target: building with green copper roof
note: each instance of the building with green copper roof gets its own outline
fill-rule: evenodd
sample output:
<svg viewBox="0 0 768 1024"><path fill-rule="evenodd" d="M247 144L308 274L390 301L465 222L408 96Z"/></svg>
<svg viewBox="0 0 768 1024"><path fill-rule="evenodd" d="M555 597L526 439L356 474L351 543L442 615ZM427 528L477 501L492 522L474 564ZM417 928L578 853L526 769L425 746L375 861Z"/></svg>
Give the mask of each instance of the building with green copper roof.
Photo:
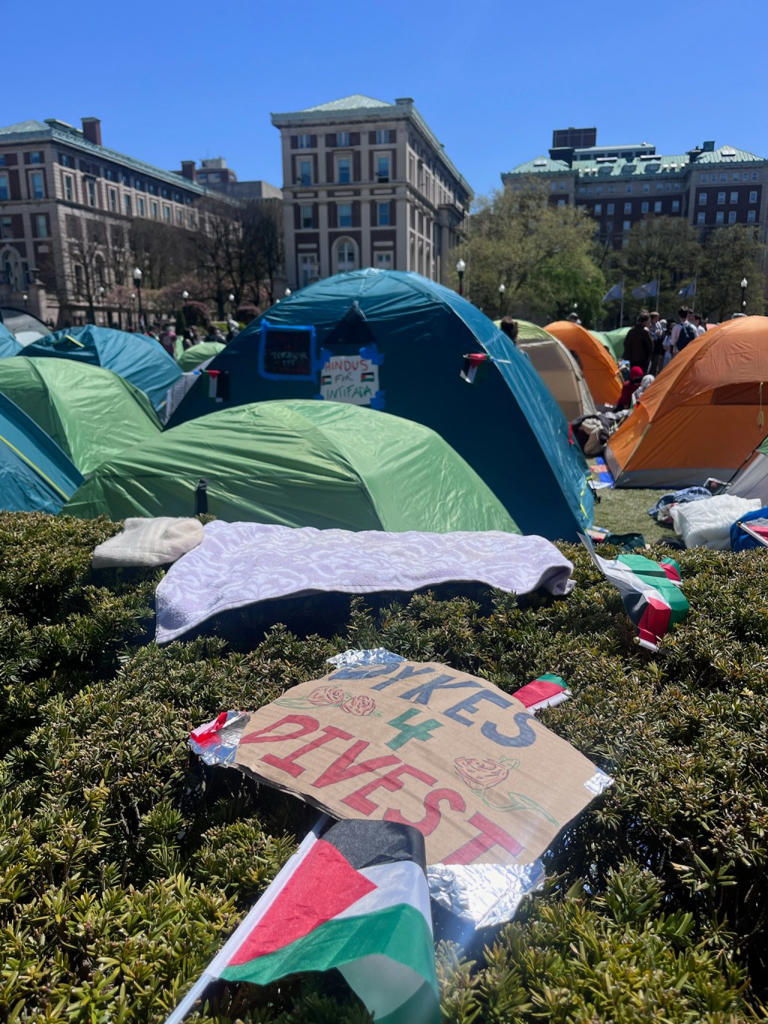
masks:
<svg viewBox="0 0 768 1024"><path fill-rule="evenodd" d="M650 216L678 216L704 231L734 223L754 225L762 241L766 241L768 224L768 159L728 145L716 147L713 140L679 154L660 154L649 142L597 146L597 129L568 129L555 131L549 153L524 162L500 176L505 187L519 189L526 183L538 180L548 191L552 202L561 205L576 205L587 209L598 223L601 240L620 248L633 224Z"/></svg>

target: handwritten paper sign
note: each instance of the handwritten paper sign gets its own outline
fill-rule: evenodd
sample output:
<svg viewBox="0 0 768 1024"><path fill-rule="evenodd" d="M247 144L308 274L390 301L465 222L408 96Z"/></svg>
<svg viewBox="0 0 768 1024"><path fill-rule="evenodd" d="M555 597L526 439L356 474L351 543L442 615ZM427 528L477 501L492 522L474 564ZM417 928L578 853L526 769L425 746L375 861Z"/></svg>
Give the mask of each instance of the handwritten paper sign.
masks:
<svg viewBox="0 0 768 1024"><path fill-rule="evenodd" d="M360 355L332 355L325 363L321 371L320 392L323 398L332 401L361 405L369 405L379 390L379 366L370 359Z"/></svg>
<svg viewBox="0 0 768 1024"><path fill-rule="evenodd" d="M237 721L239 740L221 734L221 743L237 743L230 763L265 782L294 793L336 817L382 819L414 825L424 834L429 863L529 863L541 854L560 830L611 781L568 743L554 734L528 713L522 703L486 681L436 663L406 662L347 666L288 690L281 698Z"/></svg>

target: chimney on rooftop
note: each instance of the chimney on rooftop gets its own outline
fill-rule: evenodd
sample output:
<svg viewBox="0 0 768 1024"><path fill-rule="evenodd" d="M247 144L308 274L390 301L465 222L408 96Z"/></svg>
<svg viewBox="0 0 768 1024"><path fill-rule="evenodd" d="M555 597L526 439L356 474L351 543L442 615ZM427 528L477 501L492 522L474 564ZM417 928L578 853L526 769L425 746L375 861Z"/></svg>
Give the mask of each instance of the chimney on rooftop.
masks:
<svg viewBox="0 0 768 1024"><path fill-rule="evenodd" d="M101 119L94 117L83 117L81 120L83 134L87 140L96 145L102 145L101 126Z"/></svg>
<svg viewBox="0 0 768 1024"><path fill-rule="evenodd" d="M193 181L195 180L195 160L183 160L181 163L181 175L187 179Z"/></svg>
<svg viewBox="0 0 768 1024"><path fill-rule="evenodd" d="M413 98L406 97L404 98L396 98L395 103L398 105L408 105L413 104L414 101Z"/></svg>

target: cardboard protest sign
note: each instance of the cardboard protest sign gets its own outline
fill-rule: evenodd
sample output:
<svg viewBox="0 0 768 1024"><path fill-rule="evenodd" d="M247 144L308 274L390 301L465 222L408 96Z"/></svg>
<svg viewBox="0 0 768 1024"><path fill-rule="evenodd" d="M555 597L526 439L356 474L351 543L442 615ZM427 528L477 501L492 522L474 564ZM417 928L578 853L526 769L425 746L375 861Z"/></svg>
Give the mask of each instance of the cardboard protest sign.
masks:
<svg viewBox="0 0 768 1024"><path fill-rule="evenodd" d="M381 819L416 826L425 837L428 863L530 863L546 849L559 831L611 781L589 761L527 712L524 705L489 682L439 664L401 661L382 664L343 665L325 676L289 689L281 698L249 715L235 715L222 729L216 742L224 745L227 762L265 782L291 792L339 818ZM196 734L207 743L219 725L213 723Z"/></svg>
<svg viewBox="0 0 768 1024"><path fill-rule="evenodd" d="M320 382L320 393L324 399L358 405L371 405L379 392L379 364L362 354L358 355L331 355L321 369Z"/></svg>

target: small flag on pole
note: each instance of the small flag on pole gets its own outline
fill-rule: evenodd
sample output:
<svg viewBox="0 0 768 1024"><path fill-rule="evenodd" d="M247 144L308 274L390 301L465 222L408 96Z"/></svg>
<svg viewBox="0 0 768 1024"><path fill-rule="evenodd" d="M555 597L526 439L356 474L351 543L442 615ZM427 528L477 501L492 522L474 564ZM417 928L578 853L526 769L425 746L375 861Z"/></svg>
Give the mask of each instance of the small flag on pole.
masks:
<svg viewBox="0 0 768 1024"><path fill-rule="evenodd" d="M682 297L691 297L695 295L696 291L696 281L694 281L685 286L678 291L678 295Z"/></svg>
<svg viewBox="0 0 768 1024"><path fill-rule="evenodd" d="M654 280L637 287L633 289L632 294L634 298L639 299L651 297L656 297L658 293L658 282Z"/></svg>
<svg viewBox="0 0 768 1024"><path fill-rule="evenodd" d="M166 1023L175 1024L183 1019L210 982L217 979L265 985L294 973L338 969L378 1024L438 1024L440 1016L423 836L416 828L389 822L355 820L338 822L320 836L318 826L308 836Z"/></svg>
<svg viewBox="0 0 768 1024"><path fill-rule="evenodd" d="M604 303L608 301L619 300L623 297L623 283L618 283L611 288L607 294L603 297L602 302Z"/></svg>

